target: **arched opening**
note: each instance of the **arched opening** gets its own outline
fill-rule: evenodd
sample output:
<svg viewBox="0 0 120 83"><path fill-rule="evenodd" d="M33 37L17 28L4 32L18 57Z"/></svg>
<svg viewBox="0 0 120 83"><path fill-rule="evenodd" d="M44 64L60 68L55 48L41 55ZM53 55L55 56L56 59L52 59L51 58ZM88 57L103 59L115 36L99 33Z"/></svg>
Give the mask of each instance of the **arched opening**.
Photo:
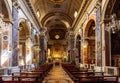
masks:
<svg viewBox="0 0 120 83"><path fill-rule="evenodd" d="M117 66L117 67L120 67L120 63L119 62L120 62L120 28L119 28L120 27L120 24L118 24L116 23L117 26L115 28L112 28L112 30L111 30L112 32L111 32L111 64L112 66ZM115 19L116 22L119 22L120 21L120 1L118 0L115 3L113 7L113 11L112 11L114 15L116 15L116 18ZM113 29L115 30L113 31ZM116 28L116 29L115 28Z"/></svg>
<svg viewBox="0 0 120 83"><path fill-rule="evenodd" d="M120 58L120 30L118 31L117 32L113 34L112 32L111 37L111 53L112 61L111 65L114 66L120 66L119 62L118 62Z"/></svg>
<svg viewBox="0 0 120 83"><path fill-rule="evenodd" d="M87 27L85 31L85 35L84 46L83 45L84 49L84 59L85 61L84 62L88 64L95 64L95 24L94 20L90 20L87 25Z"/></svg>
<svg viewBox="0 0 120 83"><path fill-rule="evenodd" d="M118 0L114 1L114 0L111 2L110 0L107 6L107 10L105 12L105 18L110 20L106 20L105 22L106 26L105 33L105 42L106 50L105 48L106 56L106 64L107 66L111 65L112 66L116 66L120 67L120 63L119 65L120 59L120 27L119 29L120 23L119 24L120 16L120 1ZM111 19L109 19L110 17ZM110 10L112 11L109 11Z"/></svg>
<svg viewBox="0 0 120 83"><path fill-rule="evenodd" d="M77 58L79 63L81 63L81 39L80 35L78 35L76 41L76 58Z"/></svg>
<svg viewBox="0 0 120 83"><path fill-rule="evenodd" d="M19 30L19 50L18 54L19 58L18 61L19 59L19 65L24 65L32 63L30 61L32 57L31 56L31 41L30 36L29 32L30 34L28 27L25 22L21 22L19 26L20 27Z"/></svg>

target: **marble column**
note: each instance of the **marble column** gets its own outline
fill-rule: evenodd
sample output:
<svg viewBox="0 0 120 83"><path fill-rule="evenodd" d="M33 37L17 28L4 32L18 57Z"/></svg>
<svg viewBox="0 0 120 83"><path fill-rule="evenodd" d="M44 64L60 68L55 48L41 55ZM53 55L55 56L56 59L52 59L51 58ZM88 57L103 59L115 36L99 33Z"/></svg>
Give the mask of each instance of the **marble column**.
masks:
<svg viewBox="0 0 120 83"><path fill-rule="evenodd" d="M97 61L96 65L98 66L102 66L102 31L100 23L101 17L101 7L98 3L96 7L97 8L96 13L96 37L97 35L96 39L97 37L96 42L96 47L97 45L96 53L97 57L96 60L97 58L96 62Z"/></svg>
<svg viewBox="0 0 120 83"><path fill-rule="evenodd" d="M14 23L13 22L12 33L12 66L17 66L18 64L18 46L17 48L18 40L18 4L17 0L13 0L12 5L13 3L12 8L12 15Z"/></svg>
<svg viewBox="0 0 120 83"><path fill-rule="evenodd" d="M34 45L31 47L32 59L32 63L34 63L34 60L35 56L34 58L35 54L36 53L34 53L36 49L35 47L36 45L34 39L34 35L35 35L34 31L34 27L32 27L31 32L31 43Z"/></svg>
<svg viewBox="0 0 120 83"><path fill-rule="evenodd" d="M84 59L83 61L83 53L84 55L83 51L84 47L83 49L84 43L83 39L84 41L83 34L83 28L82 30L83 25L82 24L80 31L81 38L80 43L80 56L81 54L80 59L80 63L83 63Z"/></svg>
<svg viewBox="0 0 120 83"><path fill-rule="evenodd" d="M39 57L40 61L39 59L40 63L45 63L47 58L46 59L47 46L46 31L46 29L41 29L40 38L40 53Z"/></svg>
<svg viewBox="0 0 120 83"><path fill-rule="evenodd" d="M105 49L105 45L106 47L105 42L105 31L106 33L105 28L105 21L101 21L102 35L101 33L102 37L102 66L106 66L106 62Z"/></svg>
<svg viewBox="0 0 120 83"><path fill-rule="evenodd" d="M74 44L74 32L73 31L69 31L68 43L69 49L69 60L71 61L75 61L75 57L74 53L75 49Z"/></svg>

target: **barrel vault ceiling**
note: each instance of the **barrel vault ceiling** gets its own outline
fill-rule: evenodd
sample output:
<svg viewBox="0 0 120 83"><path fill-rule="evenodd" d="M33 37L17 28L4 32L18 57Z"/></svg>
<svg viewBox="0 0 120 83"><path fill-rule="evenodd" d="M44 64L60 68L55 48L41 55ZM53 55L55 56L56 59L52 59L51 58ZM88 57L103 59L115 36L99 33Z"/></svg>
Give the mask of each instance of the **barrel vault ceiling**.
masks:
<svg viewBox="0 0 120 83"><path fill-rule="evenodd" d="M65 41L62 43L66 43L66 41L67 35L66 37L69 28L71 28L70 25L71 27L73 23L76 18L74 15L75 15L75 11L76 12L76 16L79 11L84 0L25 0L30 3L32 8L35 12L37 16L37 18L39 22L40 24L41 22L42 28L46 28L47 30L47 37L49 42L47 43L52 44L53 42L56 43L54 42Z"/></svg>

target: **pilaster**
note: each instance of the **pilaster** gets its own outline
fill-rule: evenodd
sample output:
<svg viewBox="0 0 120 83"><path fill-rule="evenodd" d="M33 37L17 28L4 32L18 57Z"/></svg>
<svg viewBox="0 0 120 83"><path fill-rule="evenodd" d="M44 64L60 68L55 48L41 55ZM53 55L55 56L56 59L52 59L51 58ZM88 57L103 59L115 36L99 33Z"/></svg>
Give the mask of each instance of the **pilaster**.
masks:
<svg viewBox="0 0 120 83"><path fill-rule="evenodd" d="M12 33L12 50L13 48L12 53L12 66L17 66L18 64L18 46L17 48L18 40L18 6L19 8L17 0L12 0L12 5L13 3L12 8L12 15L14 23L13 22Z"/></svg>
<svg viewBox="0 0 120 83"><path fill-rule="evenodd" d="M102 29L100 24L101 18L101 3L99 2L97 2L96 7L96 59L97 63L96 64L97 66L101 66L102 68Z"/></svg>
<svg viewBox="0 0 120 83"><path fill-rule="evenodd" d="M68 47L69 51L69 61L75 61L75 52L74 54L75 50L75 45L74 47L75 40L74 42L75 35L73 31L71 30L69 30L68 36L69 34L68 38L68 42L69 46L68 44L69 48Z"/></svg>
<svg viewBox="0 0 120 83"><path fill-rule="evenodd" d="M102 66L106 66L105 62L106 62L105 49L105 25L104 21L100 21L102 22L99 24L101 24L102 32Z"/></svg>
<svg viewBox="0 0 120 83"><path fill-rule="evenodd" d="M45 63L46 59L47 44L46 34L46 30L47 32L46 28L42 28L44 29L41 29L40 38L40 50L41 48L40 53L40 57L39 55L40 59L40 61L39 59L40 63Z"/></svg>

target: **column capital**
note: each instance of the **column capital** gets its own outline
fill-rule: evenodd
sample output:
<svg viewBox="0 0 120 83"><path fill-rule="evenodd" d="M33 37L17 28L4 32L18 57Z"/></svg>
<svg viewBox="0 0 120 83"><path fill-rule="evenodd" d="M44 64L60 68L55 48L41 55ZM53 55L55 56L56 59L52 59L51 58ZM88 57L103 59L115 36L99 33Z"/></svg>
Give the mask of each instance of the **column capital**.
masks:
<svg viewBox="0 0 120 83"><path fill-rule="evenodd" d="M13 6L18 9L20 8L19 3L18 5L18 0L12 0L12 6Z"/></svg>
<svg viewBox="0 0 120 83"><path fill-rule="evenodd" d="M40 36L45 36L47 31L47 29L46 28L42 28L40 32Z"/></svg>
<svg viewBox="0 0 120 83"><path fill-rule="evenodd" d="M73 30L72 32L71 29L68 33L69 38L74 39L75 35Z"/></svg>

